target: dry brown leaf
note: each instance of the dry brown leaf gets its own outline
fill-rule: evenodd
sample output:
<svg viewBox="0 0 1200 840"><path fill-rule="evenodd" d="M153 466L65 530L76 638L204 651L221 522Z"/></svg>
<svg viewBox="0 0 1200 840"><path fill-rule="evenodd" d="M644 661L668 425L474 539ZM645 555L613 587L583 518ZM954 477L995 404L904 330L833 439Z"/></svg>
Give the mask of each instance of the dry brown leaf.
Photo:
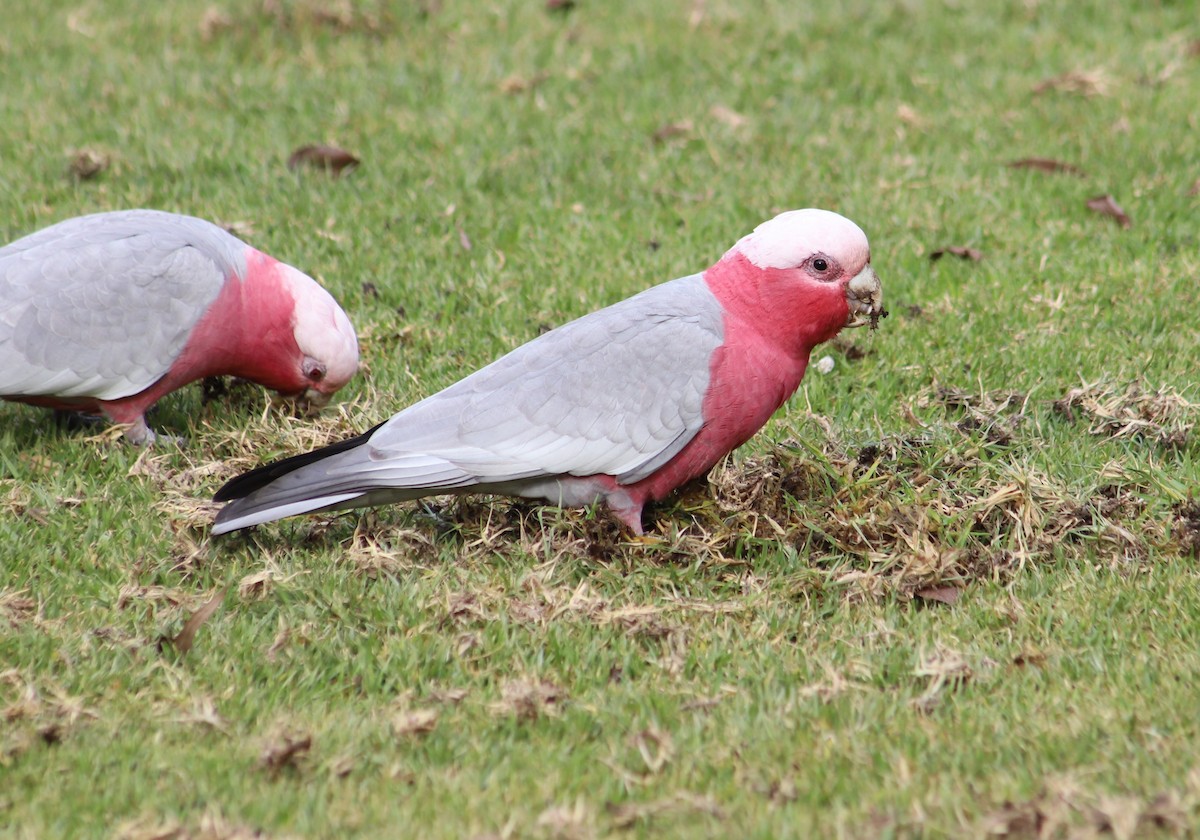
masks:
<svg viewBox="0 0 1200 840"><path fill-rule="evenodd" d="M718 121L732 128L739 128L747 124L748 120L745 116L723 105L715 105L710 110L710 115Z"/></svg>
<svg viewBox="0 0 1200 840"><path fill-rule="evenodd" d="M545 5L546 10L551 12L558 11L565 12L575 8L576 4L575 0L546 0Z"/></svg>
<svg viewBox="0 0 1200 840"><path fill-rule="evenodd" d="M656 142L661 143L673 138L690 135L694 129L694 124L689 119L674 123L666 123L659 127L652 135L652 139Z"/></svg>
<svg viewBox="0 0 1200 840"><path fill-rule="evenodd" d="M500 82L499 88L502 93L511 95L532 90L548 79L550 74L546 72L541 72L529 77L525 77L515 74L509 76Z"/></svg>
<svg viewBox="0 0 1200 840"><path fill-rule="evenodd" d="M1085 172L1075 165L1052 159L1036 157L1031 157L1010 161L1005 165L1011 168L1018 168L1033 169L1044 172L1069 174L1079 177L1086 177Z"/></svg>
<svg viewBox="0 0 1200 840"><path fill-rule="evenodd" d="M203 14L199 26L202 40L210 42L216 34L233 28L233 20L222 10L216 6L210 6Z"/></svg>
<svg viewBox="0 0 1200 840"><path fill-rule="evenodd" d="M260 758L260 765L273 776L290 767L297 768L301 759L311 750L313 740L311 734L289 735L281 736L279 741L269 744L264 750Z"/></svg>
<svg viewBox="0 0 1200 840"><path fill-rule="evenodd" d="M169 643L181 654L186 654L193 646L195 636L200 627L214 614L224 600L227 589L222 587L207 603L202 606L187 620L179 633L175 636L170 638L164 637L162 641Z"/></svg>
<svg viewBox="0 0 1200 840"><path fill-rule="evenodd" d="M394 734L398 737L427 734L435 728L439 717L439 712L435 709L414 709L399 713L393 717L391 723Z"/></svg>
<svg viewBox="0 0 1200 840"><path fill-rule="evenodd" d="M0 591L0 617L6 617L11 626L15 627L24 622L32 619L36 612L37 602L32 598L27 597L28 590L20 590L18 591Z"/></svg>
<svg viewBox="0 0 1200 840"><path fill-rule="evenodd" d="M1033 91L1037 95L1051 90L1060 92L1077 94L1087 96L1103 95L1108 89L1108 81L1105 75L1100 71L1068 71L1053 77L1045 79L1034 86Z"/></svg>
<svg viewBox="0 0 1200 840"><path fill-rule="evenodd" d="M301 165L322 169L336 177L340 176L344 170L352 169L360 164L360 159L345 150L335 146L320 144L298 147L288 158L287 165L290 170L294 170Z"/></svg>
<svg viewBox="0 0 1200 840"><path fill-rule="evenodd" d="M919 127L924 125L925 121L914 108L902 102L897 108L896 115L899 120L910 126Z"/></svg>
<svg viewBox="0 0 1200 840"><path fill-rule="evenodd" d="M136 820L131 820L123 822L117 826L113 835L118 840L185 840L190 836L187 830L174 819L169 819L163 822L159 822L157 817L147 817Z"/></svg>
<svg viewBox="0 0 1200 840"><path fill-rule="evenodd" d="M505 683L501 688L502 700L490 706L496 714L510 714L522 720L533 720L544 714L554 715L560 711L562 702L566 699L566 693L562 688L547 680L538 680L534 681L515 679Z"/></svg>
<svg viewBox="0 0 1200 840"><path fill-rule="evenodd" d="M977 249L963 246L950 246L930 252L930 260L935 261L948 254L971 261L978 262L983 258L982 252Z"/></svg>
<svg viewBox="0 0 1200 840"><path fill-rule="evenodd" d="M611 803L606 807L617 829L628 829L639 823L644 823L657 817L679 812L690 811L698 812L722 821L727 817L719 804L711 796L695 794L687 791L678 791L673 796L648 802Z"/></svg>
<svg viewBox="0 0 1200 840"><path fill-rule="evenodd" d="M1132 221L1126 212L1116 202L1110 194L1103 194L1087 200L1086 205L1089 209L1112 218L1123 228L1132 228Z"/></svg>
<svg viewBox="0 0 1200 840"><path fill-rule="evenodd" d="M535 822L539 835L559 840L583 840L594 835L591 825L594 821L584 802L580 797L571 805L554 805L541 812Z"/></svg>
<svg viewBox="0 0 1200 840"><path fill-rule="evenodd" d="M1185 54L1191 58L1200 58L1200 39L1190 41L1185 50Z"/></svg>
<svg viewBox="0 0 1200 840"><path fill-rule="evenodd" d="M111 163L111 159L109 155L101 151L91 148L83 148L73 153L69 165L69 172L75 179L80 181L89 180L107 169Z"/></svg>
<svg viewBox="0 0 1200 840"><path fill-rule="evenodd" d="M1188 194L1191 196L1195 196L1200 195L1200 178L1197 178L1192 184L1189 190Z"/></svg>
<svg viewBox="0 0 1200 840"><path fill-rule="evenodd" d="M932 586L919 589L914 592L915 597L928 601L942 603L949 605L953 604L958 601L962 593L962 589L952 586Z"/></svg>

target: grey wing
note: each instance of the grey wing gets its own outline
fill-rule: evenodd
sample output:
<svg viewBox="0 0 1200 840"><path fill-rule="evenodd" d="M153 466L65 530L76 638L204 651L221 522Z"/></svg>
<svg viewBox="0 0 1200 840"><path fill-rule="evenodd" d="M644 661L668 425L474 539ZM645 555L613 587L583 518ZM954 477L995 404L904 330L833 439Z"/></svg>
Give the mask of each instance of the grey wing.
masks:
<svg viewBox="0 0 1200 840"><path fill-rule="evenodd" d="M371 437L369 463L357 462L353 471L372 473L391 487L427 484L449 487L516 480L542 475L614 475L624 484L645 478L683 449L703 425L702 407L713 353L724 339L720 308L699 274L661 285L539 337L462 381L395 416Z"/></svg>
<svg viewBox="0 0 1200 840"><path fill-rule="evenodd" d="M69 220L0 248L0 395L45 395L117 399L139 393L163 376L183 349L197 320L216 298L225 282L225 272L207 248L195 246L187 228L209 223L155 211L125 211Z"/></svg>

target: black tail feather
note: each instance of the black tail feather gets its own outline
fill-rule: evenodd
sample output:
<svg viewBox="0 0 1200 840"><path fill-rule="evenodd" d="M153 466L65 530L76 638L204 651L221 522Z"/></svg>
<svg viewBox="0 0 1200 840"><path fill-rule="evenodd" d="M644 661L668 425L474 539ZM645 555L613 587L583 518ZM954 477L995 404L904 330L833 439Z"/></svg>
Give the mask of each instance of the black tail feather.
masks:
<svg viewBox="0 0 1200 840"><path fill-rule="evenodd" d="M381 423L362 434L328 446L271 463L249 471L230 480L218 490L214 496L214 502L225 502L246 497L255 491L266 486L282 476L329 456L363 445L383 423Z"/></svg>

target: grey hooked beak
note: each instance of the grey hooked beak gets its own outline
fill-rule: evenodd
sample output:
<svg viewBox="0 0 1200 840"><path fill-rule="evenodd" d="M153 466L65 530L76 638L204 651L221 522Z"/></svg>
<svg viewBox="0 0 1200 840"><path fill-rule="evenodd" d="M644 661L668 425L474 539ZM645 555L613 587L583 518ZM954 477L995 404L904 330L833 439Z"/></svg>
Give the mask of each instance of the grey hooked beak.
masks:
<svg viewBox="0 0 1200 840"><path fill-rule="evenodd" d="M850 312L845 326L851 328L869 325L871 329L877 329L879 320L889 315L882 305L882 288L878 277L871 266L867 265L861 272L851 279L847 286L846 297Z"/></svg>
<svg viewBox="0 0 1200 840"><path fill-rule="evenodd" d="M303 416L312 416L318 413L331 401L332 395L324 393L311 388L297 394L281 394L277 392L271 394L272 402L278 405L288 404L295 407Z"/></svg>
<svg viewBox="0 0 1200 840"><path fill-rule="evenodd" d="M328 404L332 398L332 394L324 393L311 388L305 391L304 393L297 401L304 413L311 415L316 414Z"/></svg>

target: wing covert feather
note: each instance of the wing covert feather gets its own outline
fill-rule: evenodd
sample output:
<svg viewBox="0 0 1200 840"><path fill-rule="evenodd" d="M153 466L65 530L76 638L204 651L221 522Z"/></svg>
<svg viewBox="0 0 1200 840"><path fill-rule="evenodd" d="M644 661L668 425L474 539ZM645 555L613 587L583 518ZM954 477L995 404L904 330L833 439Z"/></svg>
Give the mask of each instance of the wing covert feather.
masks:
<svg viewBox="0 0 1200 840"><path fill-rule="evenodd" d="M418 453L435 456L483 484L544 475L614 474L623 483L633 483L647 476L678 453L703 426L702 403L709 381L711 356L724 339L720 307L699 274L666 283L540 336L463 380L399 413L370 437L371 458L384 463Z"/></svg>

